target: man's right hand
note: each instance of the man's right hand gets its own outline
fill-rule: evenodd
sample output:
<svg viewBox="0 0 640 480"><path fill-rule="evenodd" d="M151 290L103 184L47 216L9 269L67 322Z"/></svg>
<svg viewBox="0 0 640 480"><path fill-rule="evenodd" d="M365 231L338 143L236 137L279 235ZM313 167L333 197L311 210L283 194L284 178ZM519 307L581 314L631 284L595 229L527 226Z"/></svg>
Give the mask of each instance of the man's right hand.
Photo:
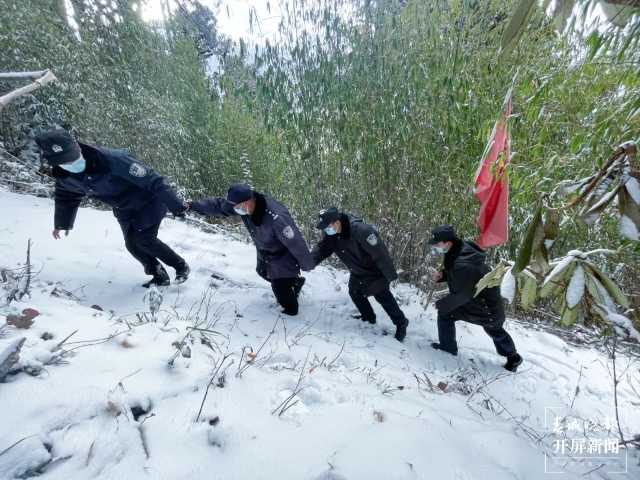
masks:
<svg viewBox="0 0 640 480"><path fill-rule="evenodd" d="M442 279L443 275L443 272L441 271L436 271L438 272L434 272L433 277L434 281L436 281L436 282Z"/></svg>
<svg viewBox="0 0 640 480"><path fill-rule="evenodd" d="M54 229L52 233L53 237L56 239L60 239L60 229ZM65 234L65 236L68 236L69 234L69 230L64 230Z"/></svg>

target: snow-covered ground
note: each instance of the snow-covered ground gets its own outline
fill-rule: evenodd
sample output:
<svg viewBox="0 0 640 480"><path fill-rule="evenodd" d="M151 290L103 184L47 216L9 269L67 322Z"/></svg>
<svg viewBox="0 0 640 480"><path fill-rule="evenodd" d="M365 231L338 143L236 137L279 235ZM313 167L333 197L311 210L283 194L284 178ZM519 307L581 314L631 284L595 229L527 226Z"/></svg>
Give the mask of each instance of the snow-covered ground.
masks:
<svg viewBox="0 0 640 480"><path fill-rule="evenodd" d="M419 293L404 284L394 288L410 321L407 339L402 344L393 339L393 325L376 303L379 323L370 326L352 318L346 272L322 266L307 275L299 316L282 318L268 284L255 274L255 247L169 219L164 221L159 236L188 260L193 272L187 283L162 289L163 301L156 322L150 322L148 291L139 286L147 278L125 249L118 224L110 212L82 208L70 236L55 241L52 236L53 201L0 190L0 267L17 268L24 264L28 239L32 239L31 260L36 273L30 297L0 308L0 315L18 314L28 307L40 311L30 329L20 330L8 326L0 330L0 353L18 338L26 337L18 365L30 371L8 376L0 386L0 478L87 479L385 479L491 480L508 479L541 479L560 471L567 478L639 478L638 451L622 449L594 456L616 458L598 469L597 460L579 461L585 454L569 454L570 446L616 440L618 429L609 430L614 404L610 361L596 350L573 347L553 335L531 330L510 319L506 325L525 361L516 375L505 372L490 340L479 327L458 323L459 357L432 350L428 344L437 338L434 310L422 311ZM618 388L622 427L627 438L640 431L640 399L624 377ZM553 434L555 415L565 418L565 434ZM638 389L638 364L628 371ZM585 432L590 418L599 428Z"/></svg>

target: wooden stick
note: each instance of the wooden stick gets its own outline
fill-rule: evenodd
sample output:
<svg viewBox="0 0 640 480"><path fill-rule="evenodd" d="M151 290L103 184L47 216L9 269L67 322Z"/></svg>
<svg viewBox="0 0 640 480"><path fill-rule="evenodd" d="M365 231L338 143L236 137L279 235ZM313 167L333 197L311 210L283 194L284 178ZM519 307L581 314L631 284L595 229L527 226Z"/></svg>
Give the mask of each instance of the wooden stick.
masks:
<svg viewBox="0 0 640 480"><path fill-rule="evenodd" d="M40 88L50 83L56 79L55 75L49 70L46 70L44 74L39 78L34 80L34 82L21 88L19 88L1 97L0 98L0 111L10 102L15 99L21 96L31 92Z"/></svg>

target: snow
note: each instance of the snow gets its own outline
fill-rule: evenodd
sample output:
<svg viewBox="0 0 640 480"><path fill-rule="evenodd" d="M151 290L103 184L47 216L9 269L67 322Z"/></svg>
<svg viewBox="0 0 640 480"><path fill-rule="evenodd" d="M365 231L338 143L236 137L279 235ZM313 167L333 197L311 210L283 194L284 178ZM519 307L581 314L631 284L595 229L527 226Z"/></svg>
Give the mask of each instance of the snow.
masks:
<svg viewBox="0 0 640 480"><path fill-rule="evenodd" d="M570 251L567 256L560 260L550 273L547 276L543 284L544 285L552 279L555 275L559 273L563 270L571 263L575 261L574 252L578 251ZM580 254L583 252L579 252Z"/></svg>
<svg viewBox="0 0 640 480"><path fill-rule="evenodd" d="M624 316L611 311L607 309L608 318L613 324L626 330L629 334L629 336L639 342L640 342L640 334L633 326L632 322L628 318Z"/></svg>
<svg viewBox="0 0 640 480"><path fill-rule="evenodd" d="M500 291L501 291L501 296L506 299L509 304L512 304L514 300L516 291L516 279L511 272L511 267L505 274L502 279Z"/></svg>
<svg viewBox="0 0 640 480"><path fill-rule="evenodd" d="M629 240L636 241L640 240L639 233L634 221L624 214L620 219L619 230L620 234Z"/></svg>
<svg viewBox="0 0 640 480"><path fill-rule="evenodd" d="M585 273L583 268L581 265L577 265L567 287L566 294L566 301L568 309L572 309L579 304L584 294L586 283Z"/></svg>
<svg viewBox="0 0 640 480"><path fill-rule="evenodd" d="M460 322L457 329L459 354L456 358L429 347L438 338L434 309L422 310L423 296L406 284L393 287L410 322L405 343L394 341L391 321L374 301L379 323L371 326L351 317L354 308L348 296L346 271L323 266L306 275L299 316L282 318L268 284L255 274L255 247L220 234L209 234L172 219L164 220L159 236L188 260L193 271L187 283L160 288L163 298L153 323L141 283L147 279L138 263L126 251L118 224L110 212L81 208L74 231L57 241L52 238L53 201L0 190L0 211L3 221L0 266L15 268L25 262L27 242L30 238L34 276L30 297L0 308L3 315L35 307L40 313L29 330L1 329L0 353L22 335L27 337L17 365L42 369L39 375L12 374L0 386L0 478L85 479L335 479L546 479L545 459L554 455L553 421L547 416L551 408L602 421L614 405L609 359L594 349L573 347L557 337L508 320L505 325L525 360L517 374L505 372L491 340L479 326ZM623 378L618 388L619 407L629 409L628 434L640 432L636 394ZM628 459L627 474L613 474L599 468L598 478L638 479L638 451L621 449L621 460ZM581 478L588 469L567 464L562 470L566 479ZM437 383L448 384L443 392Z"/></svg>

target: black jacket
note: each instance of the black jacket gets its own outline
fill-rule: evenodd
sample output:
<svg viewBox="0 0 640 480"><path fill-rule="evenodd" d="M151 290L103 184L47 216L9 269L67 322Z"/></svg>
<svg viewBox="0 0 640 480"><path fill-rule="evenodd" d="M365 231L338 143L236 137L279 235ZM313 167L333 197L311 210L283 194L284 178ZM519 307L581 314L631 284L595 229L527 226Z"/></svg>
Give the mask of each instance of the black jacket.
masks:
<svg viewBox="0 0 640 480"><path fill-rule="evenodd" d="M69 230L73 228L78 208L84 196L94 197L111 206L124 234L128 233L131 226L140 231L160 223L167 212L167 208L174 213L180 213L183 209L183 205L163 177L125 151L94 147L79 143L82 154L86 161L85 171L78 173L71 173L58 166L53 167L52 172L55 179L55 204L54 229Z"/></svg>
<svg viewBox="0 0 640 480"><path fill-rule="evenodd" d="M254 191L256 202L255 209L251 215L238 215L234 210L234 205L227 202L225 197L213 197L192 202L191 208L197 212L204 215L239 216L250 234L258 252L258 259L267 263L267 274L269 279L288 278L298 277L301 269L305 271L313 270L315 266L313 258L305 241L289 212L283 205L272 198Z"/></svg>
<svg viewBox="0 0 640 480"><path fill-rule="evenodd" d="M476 285L491 269L485 262L486 255L482 249L474 243L456 239L453 247L445 256L442 281L446 281L450 292L443 298L435 302L439 315L450 314L459 319L486 326L503 323L505 318L504 308L501 297L499 287L486 288L474 299Z"/></svg>
<svg viewBox="0 0 640 480"><path fill-rule="evenodd" d="M365 295L370 296L378 293L389 286L390 282L396 280L398 276L388 251L379 234L374 227L366 223L361 219L348 214L342 214L340 218L342 230L339 234L329 235L325 233L322 239L312 251L316 266L334 253L347 267L351 273L349 284L349 288L353 290L360 290Z"/></svg>

